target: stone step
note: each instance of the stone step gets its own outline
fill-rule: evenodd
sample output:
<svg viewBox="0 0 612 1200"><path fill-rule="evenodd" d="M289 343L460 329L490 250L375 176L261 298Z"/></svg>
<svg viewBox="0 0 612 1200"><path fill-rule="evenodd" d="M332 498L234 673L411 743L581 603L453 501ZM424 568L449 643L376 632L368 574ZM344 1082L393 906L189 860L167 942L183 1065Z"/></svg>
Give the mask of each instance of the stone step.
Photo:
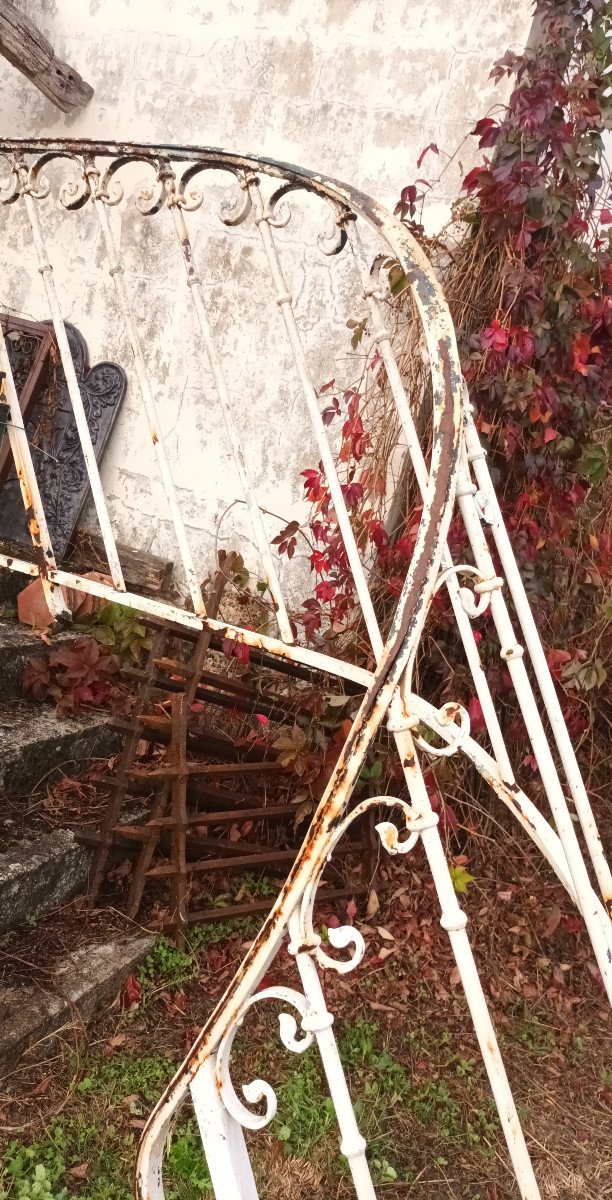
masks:
<svg viewBox="0 0 612 1200"><path fill-rule="evenodd" d="M105 757L118 746L118 735L109 728L109 713L101 710L83 710L76 716L60 716L47 704L5 698L0 701L0 790L13 797L28 795L49 774L62 768L68 776L75 776L82 772L92 759Z"/></svg>
<svg viewBox="0 0 612 1200"><path fill-rule="evenodd" d="M45 972L45 986L34 983L23 986L0 986L0 1080L30 1044L34 1044L66 1024L85 1023L103 1006L109 1003L121 990L127 976L134 972L152 948L155 938L141 933L120 933L115 930L111 936L87 943L49 965Z"/></svg>
<svg viewBox="0 0 612 1200"><path fill-rule="evenodd" d="M86 888L90 861L90 852L76 841L71 831L62 829L54 829L43 835L22 840L0 855L0 933L16 927L27 919L36 917L55 908Z"/></svg>
<svg viewBox="0 0 612 1200"><path fill-rule="evenodd" d="M71 631L54 634L47 643L25 626L16 621L0 620L0 698L14 697L19 698L23 697L22 679L23 671L32 658L45 658L54 650L65 644L73 643L79 635Z"/></svg>
<svg viewBox="0 0 612 1200"><path fill-rule="evenodd" d="M29 577L13 571L4 567L0 567L0 605L8 605L16 608L18 593L26 586L29 581ZM4 542L3 547L3 553L9 553L11 548ZM15 547L16 556L27 559L27 553L22 553L17 556L17 548Z"/></svg>

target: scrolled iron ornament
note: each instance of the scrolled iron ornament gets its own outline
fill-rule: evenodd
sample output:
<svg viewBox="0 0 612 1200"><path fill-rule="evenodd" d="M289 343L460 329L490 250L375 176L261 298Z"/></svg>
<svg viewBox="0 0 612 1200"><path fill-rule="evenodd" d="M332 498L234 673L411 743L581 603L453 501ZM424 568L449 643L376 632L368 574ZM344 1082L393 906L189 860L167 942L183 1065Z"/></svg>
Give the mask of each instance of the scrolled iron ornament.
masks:
<svg viewBox="0 0 612 1200"><path fill-rule="evenodd" d="M104 203L106 207L117 207L124 198L125 193L122 182L116 177L122 168L133 164L140 163L155 172L155 180L159 178L160 165L163 160L159 157L151 157L141 154L122 154L113 159L99 179L99 184L96 191L96 198ZM135 201L136 208L144 215L151 215L159 211L163 203L163 190L161 196L161 203L157 204L159 197L159 192L154 182L152 189L142 187ZM95 162L91 162L91 155L89 173L96 173Z"/></svg>
<svg viewBox="0 0 612 1200"><path fill-rule="evenodd" d="M198 176L206 172L222 172L230 175L244 193L242 197L222 201L219 215L222 223L228 226L240 225L251 212L251 202L248 193L248 184L245 179L244 173L231 167L213 162L206 161L192 164L183 171L177 183L172 203L185 212L195 212L203 205L204 195L202 189L193 182Z"/></svg>
<svg viewBox="0 0 612 1200"><path fill-rule="evenodd" d="M344 950L354 946L353 952L348 959L335 959L323 950L321 937L316 932L314 926L314 908L323 868L351 824L369 810L377 807L398 808L405 814L405 831L400 831L392 822L380 822L376 828L384 848L393 854L410 852L419 837L418 830L409 829L414 817L410 804L400 798L388 796L378 796L367 799L358 804L330 835L323 867L309 882L304 891L298 911L299 940L293 938L289 948L290 953L297 953L301 947L306 947L323 970L332 970L339 974L348 974L359 965L365 955L365 942L360 931L352 926L341 926L329 929L327 934L330 945L335 949ZM404 842L400 841L400 832L408 832L409 836Z"/></svg>
<svg viewBox="0 0 612 1200"><path fill-rule="evenodd" d="M172 189L175 178L175 174L167 160L158 160L155 180L150 184L143 184L135 201L136 209L144 216L152 216L158 213L164 205L171 203Z"/></svg>
<svg viewBox="0 0 612 1200"><path fill-rule="evenodd" d="M333 212L328 224L332 232L328 234L320 233L317 238L317 246L320 252L327 257L337 256L343 250L347 242L346 221L353 218L350 210L332 203L331 205Z"/></svg>
<svg viewBox="0 0 612 1200"><path fill-rule="evenodd" d="M4 186L0 186L0 204L5 205L11 204L18 200L21 195L22 190L18 167L18 160L3 153L0 157L5 160L9 168L9 172L8 179Z"/></svg>
<svg viewBox="0 0 612 1200"><path fill-rule="evenodd" d="M503 585L503 580L498 577L487 579L483 576L482 571L471 564L466 563L454 565L445 570L439 575L435 585L434 592L439 590L449 577L464 574L471 574L477 578L472 592L469 588L461 587L459 591L462 606L467 615L473 620L484 613L489 608L491 591L498 589Z"/></svg>
<svg viewBox="0 0 612 1200"><path fill-rule="evenodd" d="M243 193L242 197L239 195L232 200L223 200L220 209L220 219L225 226L236 227L243 223L250 214L252 207L252 201L249 190L249 184L257 180L257 176L248 173L241 178L238 176L241 189Z"/></svg>
<svg viewBox="0 0 612 1200"><path fill-rule="evenodd" d="M419 735L415 736L415 742L422 750L435 757L449 757L461 750L466 740L470 735L470 719L467 710L461 705L456 702L448 702L437 709L437 715L440 725L444 727L451 726L454 731L447 745L439 747L432 745ZM457 717L460 721L457 727Z"/></svg>
<svg viewBox="0 0 612 1200"><path fill-rule="evenodd" d="M24 160L18 161L16 165L20 178L22 194L30 197L34 200L43 200L49 196L51 189L50 180L42 173L44 166L57 155L43 155L28 167Z"/></svg>
<svg viewBox="0 0 612 1200"><path fill-rule="evenodd" d="M311 1015L311 1007L306 997L297 990L282 986L274 986L264 989L251 996L243 1005L232 1024L220 1042L216 1058L216 1077L222 1100L229 1113L244 1127L254 1130L263 1129L274 1117L277 1110L277 1097L271 1086L264 1080L256 1079L241 1088L249 1104L265 1103L265 1113L256 1113L247 1108L239 1098L232 1083L230 1071L230 1058L234 1039L247 1013L255 1004L265 1000L279 1000L284 1004L289 1004L297 1010L304 1023ZM293 1053L303 1053L312 1043L314 1035L312 1030L303 1028L303 1036L297 1037L298 1023L291 1014L284 1012L279 1014L279 1034L284 1047Z"/></svg>
<svg viewBox="0 0 612 1200"><path fill-rule="evenodd" d="M289 185L284 185L275 190L267 200L264 205L264 214L268 224L275 228L284 228L289 224L292 214L291 208L285 199L287 194L294 191L301 190Z"/></svg>

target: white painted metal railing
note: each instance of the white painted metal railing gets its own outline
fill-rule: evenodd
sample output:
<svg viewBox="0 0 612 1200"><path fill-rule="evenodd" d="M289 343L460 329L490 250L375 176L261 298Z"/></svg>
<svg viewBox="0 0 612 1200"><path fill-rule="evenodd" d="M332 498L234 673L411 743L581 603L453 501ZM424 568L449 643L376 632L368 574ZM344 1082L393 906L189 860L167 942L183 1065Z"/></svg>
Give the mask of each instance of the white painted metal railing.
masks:
<svg viewBox="0 0 612 1200"><path fill-rule="evenodd" d="M242 1131L264 1127L273 1117L277 1101L269 1084L257 1080L243 1089L245 1104L231 1083L230 1056L235 1031L250 1007L270 998L295 1011L280 1016L280 1035L286 1049L300 1053L316 1040L339 1125L341 1144L360 1200L375 1197L364 1141L358 1130L321 983L319 970L352 971L364 955L363 937L353 926L329 931L331 949L351 951L347 959L327 954L314 928L313 909L322 869L351 822L369 808L387 809L395 817L376 826L389 854L408 854L420 838L437 888L441 924L448 933L522 1198L535 1200L539 1192L457 898L422 773L422 755L464 754L548 860L584 919L608 995L612 1000L612 878L495 495L461 377L451 319L430 265L406 229L373 201L348 186L283 164L208 149L87 143L6 141L0 145L10 177L0 200L24 206L66 377L112 577L109 585L57 568L4 342L0 334L0 362L10 441L35 549L32 562L0 554L0 564L29 576L40 576L53 613L64 615L62 586L84 591L196 629L207 628L275 655L364 685L366 693L297 859L273 908L227 990L153 1114L143 1136L137 1168L137 1194L144 1200L162 1200L164 1143L174 1114L189 1093L193 1101L216 1195L221 1200L256 1200L258 1193ZM251 477L247 449L241 444L231 392L202 285L205 255L197 262L187 216L201 205L202 194L193 181L208 171L229 172L239 185L240 201L221 213L228 227L251 221L256 226L331 495L376 664L375 672L296 643ZM176 488L161 432L154 383L108 209L124 199L117 172L133 163L146 166L153 180L135 200L142 216L170 211L201 338L223 413L263 569L273 599L279 638L207 618ZM413 556L387 641L383 641L319 403L276 233L289 220L288 194L312 193L333 210L335 236L318 241L323 253L345 253L369 316L423 501L423 513ZM126 592L111 522L70 357L52 260L37 204L50 193L42 170L55 159L68 159L71 180L59 190L60 203L69 210L93 207L132 353L135 373L194 611ZM377 266L370 272L360 233L366 227L376 230L406 272L423 325L430 366L433 401L433 447L428 471L385 321ZM491 744L491 755L470 736L468 713L455 703L438 710L412 690L412 666L432 598L440 585L447 588ZM556 829L518 787L469 621L489 606L503 659L512 678ZM364 801L347 816L348 802L372 741L384 721L395 738L411 802L384 795ZM288 933L301 987L256 989ZM473 564L455 564L445 542L456 498L473 553ZM507 582L541 694L534 693L503 593ZM594 891L564 790L568 786L604 903ZM482 522L488 523L507 581L497 576ZM558 774L540 711L546 712L565 777ZM421 722L447 744L435 749L414 732ZM263 192L261 179L279 181L270 195ZM247 1107L264 1101L265 1112ZM459 583L466 575L474 590Z"/></svg>

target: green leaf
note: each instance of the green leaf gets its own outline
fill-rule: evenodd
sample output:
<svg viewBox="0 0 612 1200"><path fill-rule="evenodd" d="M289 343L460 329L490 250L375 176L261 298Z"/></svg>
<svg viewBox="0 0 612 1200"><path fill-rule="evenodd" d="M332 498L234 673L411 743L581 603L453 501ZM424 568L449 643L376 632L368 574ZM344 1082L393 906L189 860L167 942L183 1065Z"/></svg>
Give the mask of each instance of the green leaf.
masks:
<svg viewBox="0 0 612 1200"><path fill-rule="evenodd" d="M473 876L465 870L464 866L451 866L449 869L455 891L459 894L466 894L469 886L474 880Z"/></svg>
<svg viewBox="0 0 612 1200"><path fill-rule="evenodd" d="M393 296L397 296L403 292L409 285L407 276L397 263L396 269L390 271L389 275L390 291Z"/></svg>
<svg viewBox="0 0 612 1200"><path fill-rule="evenodd" d="M600 484L606 479L608 457L605 447L599 443L594 442L585 444L577 469L579 474L584 478L588 479L591 483Z"/></svg>
<svg viewBox="0 0 612 1200"><path fill-rule="evenodd" d="M351 320L347 321L347 328L354 330L351 337L351 349L356 350L362 339L366 330L367 320L365 317L362 321L358 322Z"/></svg>
<svg viewBox="0 0 612 1200"><path fill-rule="evenodd" d="M370 781L373 782L377 781L382 776L383 767L382 760L379 759L375 761L370 770L369 777Z"/></svg>
<svg viewBox="0 0 612 1200"><path fill-rule="evenodd" d="M110 646L114 646L116 643L116 639L114 631L110 627L104 626L100 626L94 630L94 635L97 641L103 645Z"/></svg>

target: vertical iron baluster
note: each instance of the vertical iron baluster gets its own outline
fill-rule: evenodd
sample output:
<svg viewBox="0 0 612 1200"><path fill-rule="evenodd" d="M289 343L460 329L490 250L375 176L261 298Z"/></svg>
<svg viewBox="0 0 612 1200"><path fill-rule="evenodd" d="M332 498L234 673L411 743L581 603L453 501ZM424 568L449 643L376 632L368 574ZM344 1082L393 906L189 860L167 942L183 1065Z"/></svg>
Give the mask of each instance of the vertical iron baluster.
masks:
<svg viewBox="0 0 612 1200"><path fill-rule="evenodd" d="M0 374L4 376L0 383L0 400L4 401L2 408L8 409L8 418L6 431L14 461L31 538L47 605L52 617L70 619L71 615L66 606L61 588L49 580L48 571L56 566L54 554L23 420L3 331L0 327Z"/></svg>
<svg viewBox="0 0 612 1200"><path fill-rule="evenodd" d="M29 222L44 288L55 332L57 344L89 481L114 587L119 591L125 591L125 584L96 459L88 423L69 345L54 277L29 179L27 166L22 162L17 165L23 199Z"/></svg>
<svg viewBox="0 0 612 1200"><path fill-rule="evenodd" d="M517 616L531 660L563 767L606 906L612 913L612 873L606 859L594 816L545 655L493 486L486 459L486 453L480 443L470 406L466 398L465 411L466 451L480 490L485 497L491 512L490 528L506 578Z"/></svg>
<svg viewBox="0 0 612 1200"><path fill-rule="evenodd" d="M86 155L84 171L89 183L92 199L105 246L109 272L113 280L134 358L135 370L163 485L175 530L184 570L195 613L202 616L207 614L191 553L171 471L162 439L159 419L143 352L126 286L115 240L111 229L105 202L99 187L100 173L93 159Z"/></svg>
<svg viewBox="0 0 612 1200"><path fill-rule="evenodd" d="M523 658L523 651L516 641L505 600L502 594L474 500L475 488L471 482L464 450L458 473L457 499L477 566L491 586L489 597L492 616L500 638L502 660L507 663L543 783L563 845L573 883L609 997L612 1001L612 925L606 929L602 924L601 913L593 907L591 885L551 752ZM365 271L358 235L349 221L349 235L375 327L373 335L386 368L390 386L408 443L417 481L422 488L426 477L426 469L406 395L377 297ZM510 765L486 679L475 675L474 680L482 706L495 755L502 746L504 758L498 760L503 779L513 783L515 776L505 774L502 767ZM462 609L460 597L455 613L468 659L478 656L468 619ZM596 869L604 864L605 870L600 882L611 881L608 895L612 895L612 878L597 834L594 842L597 852L594 862ZM453 564L448 553L448 566L443 554L441 565L445 570ZM451 575L448 582L451 599L453 595ZM592 827L594 819L587 799ZM490 715L494 718L489 729Z"/></svg>
<svg viewBox="0 0 612 1200"><path fill-rule="evenodd" d="M228 387L208 319L204 302L201 278L196 270L193 250L183 212L177 201L174 172L167 168L160 173L164 184L177 235L186 272L188 285L196 312L203 341L221 406L231 448L259 552L263 563L265 576L272 598L280 634L283 640L290 644L295 641L271 552L260 509L255 496L255 491L233 412Z"/></svg>
<svg viewBox="0 0 612 1200"><path fill-rule="evenodd" d="M383 644L358 549L351 526L334 460L320 412L317 394L308 366L293 308L292 297L287 285L263 200L257 175L247 175L247 185L253 206L255 222L258 226L276 293L276 302L281 310L299 379L317 441L318 447L342 536L358 597L370 640L376 656L381 655Z"/></svg>

